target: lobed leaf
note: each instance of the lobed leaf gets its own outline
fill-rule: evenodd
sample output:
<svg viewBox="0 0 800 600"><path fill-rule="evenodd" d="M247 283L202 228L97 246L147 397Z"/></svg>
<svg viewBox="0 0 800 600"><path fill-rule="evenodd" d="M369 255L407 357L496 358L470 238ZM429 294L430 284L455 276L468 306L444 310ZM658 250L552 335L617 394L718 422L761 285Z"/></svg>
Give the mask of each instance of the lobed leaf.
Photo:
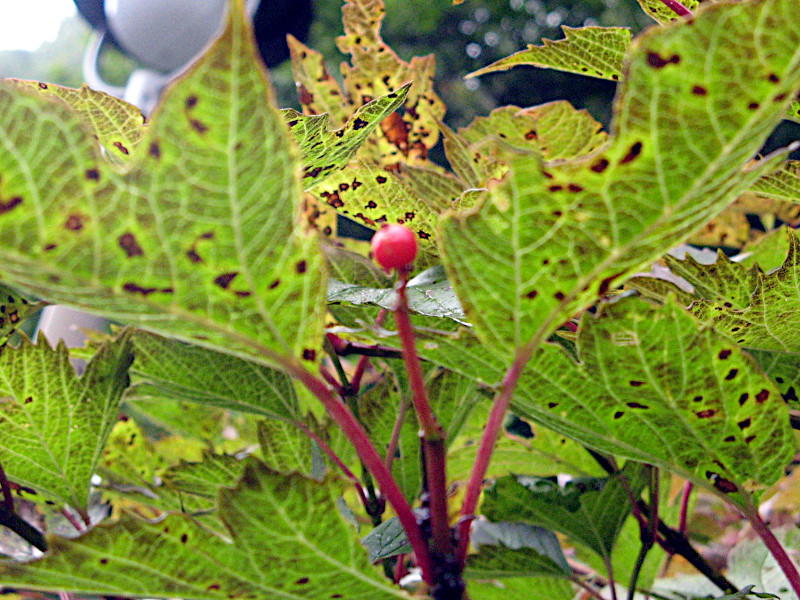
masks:
<svg viewBox="0 0 800 600"><path fill-rule="evenodd" d="M504 71L516 66L524 65L555 69L595 77L617 81L623 76L623 60L631 41L631 33L629 29L620 27L591 27L573 28L561 26L566 38L556 41L544 39L544 46L529 45L527 49L514 54L469 74L468 78L499 71Z"/></svg>
<svg viewBox="0 0 800 600"><path fill-rule="evenodd" d="M7 85L0 87L0 133L6 142L0 152L0 237L3 278L29 292L218 349L265 362L278 355L315 361L323 322L324 269L315 238L303 234L296 223L300 196L298 154L278 112L266 101L272 97L239 6L231 15L226 31L203 58L167 92L142 143L141 162L124 175L116 174L100 160L95 141L80 117L65 107Z"/></svg>
<svg viewBox="0 0 800 600"><path fill-rule="evenodd" d="M328 114L316 115L304 115L292 109L284 109L282 113L303 155L304 178L309 180L305 184L310 187L325 179L331 172L342 168L349 162L363 142L367 139L383 120L393 113L406 99L411 84L410 82L397 90L363 105L353 114L340 129L330 130L330 118Z"/></svg>
<svg viewBox="0 0 800 600"><path fill-rule="evenodd" d="M112 164L123 166L130 165L134 160L138 146L146 130L147 121L138 108L127 102L103 92L93 90L84 84L80 89L75 89L42 82L18 80L5 80L10 84L34 91L42 96L63 102L80 116L103 148Z"/></svg>
<svg viewBox="0 0 800 600"><path fill-rule="evenodd" d="M255 462L250 462L236 488L223 490L219 496L219 511L230 532L231 541L226 541L200 528L188 517L176 513L156 523L125 515L119 522L100 526L77 540L51 539L51 550L43 559L26 563L0 562L0 575L5 585L44 590L58 589L81 594L150 597L175 597L203 600L276 597L291 599L323 600L338 593L354 599L405 598L409 597L379 576L354 538L351 527L340 515L334 505L334 498L342 491L329 484L322 484L297 476L282 476Z"/></svg>
<svg viewBox="0 0 800 600"><path fill-rule="evenodd" d="M755 3L715 5L697 15L691 26L678 24L649 32L634 42L616 108L612 140L604 152L591 154L586 159L544 169L538 156L520 155L511 160L511 172L502 183L492 186L475 210L446 215L442 222L440 253L467 315L483 344L518 347L543 341L559 324L659 257L665 247L676 244L722 210L766 171L775 169L775 159L745 167L782 116L789 99L800 85L800 27L778 27L776 18L790 10L791 0L767 0ZM752 59L756 55L769 57L766 62Z"/></svg>
<svg viewBox="0 0 800 600"><path fill-rule="evenodd" d="M784 163L776 170L767 174L761 178L751 187L750 191L757 195L796 203L800 203L800 161L794 160L789 160Z"/></svg>
<svg viewBox="0 0 800 600"><path fill-rule="evenodd" d="M122 394L128 384L127 370L132 360L130 330L126 330L114 341L103 345L85 369L82 377L78 377L69 360L69 355L63 343L53 350L42 337L36 346L26 339L17 348L7 347L0 355L0 447L0 462L11 480L35 490L46 499L74 508L84 514L88 507L90 480L96 469L113 425L117 420Z"/></svg>

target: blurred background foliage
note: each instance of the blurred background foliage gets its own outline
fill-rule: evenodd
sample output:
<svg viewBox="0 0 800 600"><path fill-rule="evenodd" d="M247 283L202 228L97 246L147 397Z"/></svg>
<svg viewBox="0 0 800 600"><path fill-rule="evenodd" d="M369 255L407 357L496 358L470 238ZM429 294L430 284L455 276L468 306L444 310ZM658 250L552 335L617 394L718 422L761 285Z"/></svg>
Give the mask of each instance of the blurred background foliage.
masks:
<svg viewBox="0 0 800 600"><path fill-rule="evenodd" d="M568 99L576 108L585 108L607 127L616 83L584 76L530 67L522 67L465 80L467 74L533 44L540 45L543 38L563 39L561 26L578 27L590 25L630 27L635 35L654 23L639 6L637 0L468 0L456 7L448 0L385 0L387 12L382 31L384 39L405 61L416 55L435 54L437 63L437 90L449 109L444 122L455 128L466 125L477 115L483 115L502 105L532 106L558 99ZM76 15L65 20L56 41L45 43L35 52L17 50L0 52L0 77L20 77L79 87L82 81L81 63L90 28ZM308 44L326 55L330 73L338 77L340 63L347 58L336 49L335 38L342 33L340 8L343 0L315 0L315 17ZM108 83L122 86L137 64L118 52L110 49L102 55L101 70ZM299 107L289 61L271 72L280 107ZM800 125L784 121L763 150L767 152L800 138Z"/></svg>
<svg viewBox="0 0 800 600"><path fill-rule="evenodd" d="M558 39L564 37L560 26L617 25L632 27L635 35L652 22L633 0L469 0L456 7L447 0L386 0L387 14L382 31L384 38L402 58L433 53L437 60L437 89L448 107L447 124L456 127L466 125L475 115L488 113L494 107L509 104L528 106L558 99L568 99L577 107L585 107L604 124L609 121L615 84L582 76L532 68L519 68L470 80L462 79L467 74L521 49L530 43L539 44L542 38ZM82 83L81 60L90 29L78 16L64 20L58 38L33 52L17 50L0 52L0 76L40 80L75 87ZM342 33L340 8L343 0L315 0L315 19L308 44L328 57L330 73L338 75L338 64L346 58L336 49L335 38ZM122 85L135 64L117 51L105 51L101 66L108 83ZM298 106L289 64L285 63L272 72L281 107Z"/></svg>

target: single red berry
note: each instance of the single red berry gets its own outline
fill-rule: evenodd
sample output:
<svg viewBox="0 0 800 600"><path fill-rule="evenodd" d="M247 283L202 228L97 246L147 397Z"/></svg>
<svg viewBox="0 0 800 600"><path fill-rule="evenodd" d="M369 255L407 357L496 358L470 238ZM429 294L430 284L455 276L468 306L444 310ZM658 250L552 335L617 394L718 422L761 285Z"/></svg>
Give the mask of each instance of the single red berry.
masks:
<svg viewBox="0 0 800 600"><path fill-rule="evenodd" d="M397 224L393 224L380 229L373 237L371 243L372 254L377 263L386 270L406 268L415 259L417 252L417 241L414 232L405 226Z"/></svg>

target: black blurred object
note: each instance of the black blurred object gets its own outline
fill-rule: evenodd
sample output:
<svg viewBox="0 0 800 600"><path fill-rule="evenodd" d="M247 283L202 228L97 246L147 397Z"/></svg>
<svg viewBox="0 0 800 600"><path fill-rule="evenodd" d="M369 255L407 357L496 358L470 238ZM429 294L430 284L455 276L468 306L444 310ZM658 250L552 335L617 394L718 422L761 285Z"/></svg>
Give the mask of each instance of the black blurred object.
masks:
<svg viewBox="0 0 800 600"><path fill-rule="evenodd" d="M312 0L261 0L256 11L253 21L259 51L266 66L271 69L289 58L289 51L286 41L286 35L290 34L302 41L307 41L314 14ZM104 0L73 0L80 14L94 29L106 32L106 41L125 53L125 50L115 37L107 21L104 6Z"/></svg>

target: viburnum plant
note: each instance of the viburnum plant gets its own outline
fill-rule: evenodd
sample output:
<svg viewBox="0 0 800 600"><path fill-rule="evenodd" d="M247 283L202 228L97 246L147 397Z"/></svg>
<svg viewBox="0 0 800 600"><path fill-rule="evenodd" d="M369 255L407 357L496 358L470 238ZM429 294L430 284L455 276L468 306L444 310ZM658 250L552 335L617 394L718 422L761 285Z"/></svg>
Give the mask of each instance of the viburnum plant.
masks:
<svg viewBox="0 0 800 600"><path fill-rule="evenodd" d="M0 355L0 480L2 484L0 584L8 588L97 596L193 598L402 598L413 594L443 599L633 597L634 592L678 597L765 592L796 598L800 577L790 554L800 543L795 527L772 529L765 519L795 487L793 421L800 375L800 241L789 225L800 224L800 166L784 150L760 157L759 150L781 119L800 119L800 27L796 0L726 1L639 0L657 22L634 41L624 28L565 29L566 39L528 48L481 71L531 64L620 81L609 134L586 112L561 101L529 108L502 107L456 132L442 124L445 108L433 89L433 57L400 60L380 38L381 0L350 0L343 5L342 82L330 75L320 54L289 39L303 113L277 109L237 0L223 36L165 94L152 119L104 93L17 80L0 83L0 325L7 344ZM108 317L121 326L110 336L95 334L87 348L69 350L13 332L45 303L63 303ZM688 528L711 510L734 525L747 522L761 541L742 531L725 569L696 548ZM378 231L370 245L337 235L337 214ZM685 243L744 250L735 260ZM427 156L442 139L448 168ZM70 361L89 361L79 377Z"/></svg>

